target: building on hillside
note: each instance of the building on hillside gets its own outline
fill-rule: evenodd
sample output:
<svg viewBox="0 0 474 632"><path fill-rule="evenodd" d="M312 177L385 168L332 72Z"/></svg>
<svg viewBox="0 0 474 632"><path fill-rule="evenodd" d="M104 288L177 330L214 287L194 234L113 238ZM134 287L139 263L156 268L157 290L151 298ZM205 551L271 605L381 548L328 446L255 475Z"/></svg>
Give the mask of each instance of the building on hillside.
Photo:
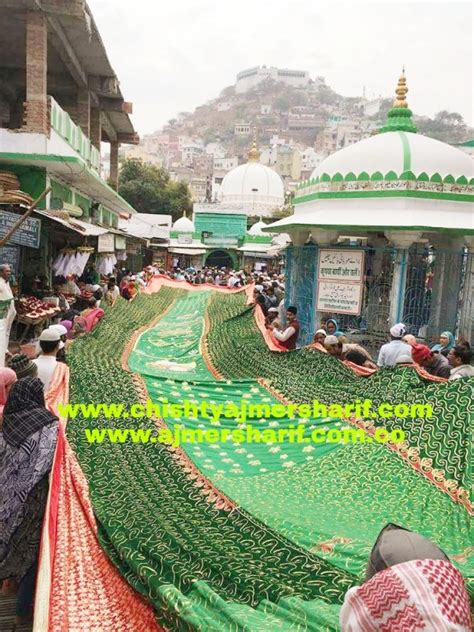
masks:
<svg viewBox="0 0 474 632"><path fill-rule="evenodd" d="M251 125L247 123L239 123L234 126L234 135L237 136L247 136L251 134Z"/></svg>
<svg viewBox="0 0 474 632"><path fill-rule="evenodd" d="M300 152L289 145L278 145L274 148L275 154L275 160L274 169L283 180L285 184L289 181L299 181L301 174L301 161Z"/></svg>
<svg viewBox="0 0 474 632"><path fill-rule="evenodd" d="M228 158L220 157L214 157L212 179L212 186L211 201L217 201L222 183L224 178L227 173L238 166L238 158L236 156Z"/></svg>
<svg viewBox="0 0 474 632"><path fill-rule="evenodd" d="M238 73L235 85L236 94L242 94L257 86L263 81L270 79L274 81L281 82L293 87L302 87L307 86L310 80L308 71L281 69L274 67L261 66L248 69Z"/></svg>
<svg viewBox="0 0 474 632"><path fill-rule="evenodd" d="M206 154L211 155L215 158L225 158L226 154L226 150L224 146L219 142L215 142L206 144L205 150Z"/></svg>
<svg viewBox="0 0 474 632"><path fill-rule="evenodd" d="M363 110L364 116L373 116L377 114L380 110L380 108L383 102L382 96L377 98L366 101L363 105Z"/></svg>
<svg viewBox="0 0 474 632"><path fill-rule="evenodd" d="M363 139L368 137L375 130L375 126L358 120L352 120L342 119L344 120L333 121L323 130L318 139L316 144L319 150L328 155L343 148L358 142Z"/></svg>
<svg viewBox="0 0 474 632"><path fill-rule="evenodd" d="M182 164L187 166L191 166L196 158L204 153L204 149L202 143L197 142L182 143L181 150Z"/></svg>
<svg viewBox="0 0 474 632"><path fill-rule="evenodd" d="M6 175L1 186L0 207L4 232L32 200L51 187L50 192L41 201L27 224L15 234L8 246L0 251L0 260L9 260L13 265L15 276L20 276L20 290L29 291L38 274L44 287L52 283L52 263L66 246L71 250L87 247L90 262L95 261L98 267L104 259L126 260L127 240L118 227L119 218L131 216L135 210L117 194L119 148L121 144L136 144L139 140L130 119L132 104L124 101L117 76L112 68L92 14L85 0L38 2L0 0L0 22L3 28L0 43L0 77L8 77L8 81L0 80L0 171ZM101 176L101 143L108 143L110 148L110 175L108 183ZM20 268L20 248L24 251ZM21 195L10 189L21 189Z"/></svg>
<svg viewBox="0 0 474 632"><path fill-rule="evenodd" d="M318 152L312 147L307 147L300 153L301 163L301 178L306 179L320 163L323 159L324 155Z"/></svg>
<svg viewBox="0 0 474 632"><path fill-rule="evenodd" d="M287 124L289 130L307 130L322 129L325 124L325 118L318 114L315 108L307 106L295 106L289 110Z"/></svg>
<svg viewBox="0 0 474 632"><path fill-rule="evenodd" d="M268 225L262 232L288 232L292 243L286 255L287 304L296 304L301 325L300 344L309 343L323 318L336 317L342 330L351 331L351 337L376 350L386 339L389 326L402 321L410 333L428 341L437 339L440 333L447 330L472 342L474 337L474 229L472 208L474 197L473 162L467 154L452 146L417 133L406 100L406 79L402 73L396 91L396 98L385 125L374 135L334 153L320 163L309 179L301 184L294 200L295 214Z"/></svg>
<svg viewBox="0 0 474 632"><path fill-rule="evenodd" d="M233 104L232 101L220 101L222 102L218 102L216 108L218 112L224 112L228 111L232 108Z"/></svg>

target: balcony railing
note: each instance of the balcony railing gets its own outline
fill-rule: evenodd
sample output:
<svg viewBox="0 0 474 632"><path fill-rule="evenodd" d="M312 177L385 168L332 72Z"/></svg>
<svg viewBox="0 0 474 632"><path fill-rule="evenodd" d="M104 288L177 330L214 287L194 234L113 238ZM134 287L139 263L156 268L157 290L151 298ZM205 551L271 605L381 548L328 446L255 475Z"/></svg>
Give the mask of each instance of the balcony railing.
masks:
<svg viewBox="0 0 474 632"><path fill-rule="evenodd" d="M51 128L55 130L84 160L92 169L98 173L100 172L100 153L83 132L80 127L75 124L68 113L63 110L53 98L49 96Z"/></svg>

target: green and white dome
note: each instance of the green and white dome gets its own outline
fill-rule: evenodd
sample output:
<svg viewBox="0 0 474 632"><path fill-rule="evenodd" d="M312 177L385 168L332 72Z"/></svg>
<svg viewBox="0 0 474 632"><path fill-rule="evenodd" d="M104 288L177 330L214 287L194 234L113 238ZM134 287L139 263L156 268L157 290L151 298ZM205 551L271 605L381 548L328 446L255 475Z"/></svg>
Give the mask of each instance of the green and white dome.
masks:
<svg viewBox="0 0 474 632"><path fill-rule="evenodd" d="M405 98L407 92L405 75L401 76L396 92L397 96L393 107L388 114L387 124L375 135L339 151L326 158L314 171L310 179L302 183L296 191L294 215L275 222L263 231L284 232L292 228L317 227L330 229L351 228L370 230L440 230L465 234L474 233L474 184L473 161L467 154L447 144L416 133Z"/></svg>
<svg viewBox="0 0 474 632"><path fill-rule="evenodd" d="M354 144L335 153L324 160L312 173L310 180L324 181L328 175L331 181L336 181L341 177L342 181L378 181L398 179L430 181L439 183L447 180L453 185L459 178L465 185L472 176L473 163L468 154L447 144L420 134L396 130L378 134Z"/></svg>

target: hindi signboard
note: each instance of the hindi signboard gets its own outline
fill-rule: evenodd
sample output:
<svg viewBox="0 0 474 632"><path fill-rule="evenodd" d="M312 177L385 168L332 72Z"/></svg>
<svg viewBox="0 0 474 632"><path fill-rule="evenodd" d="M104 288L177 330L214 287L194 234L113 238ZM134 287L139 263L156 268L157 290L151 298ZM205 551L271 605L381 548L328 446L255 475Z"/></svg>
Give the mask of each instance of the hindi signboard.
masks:
<svg viewBox="0 0 474 632"><path fill-rule="evenodd" d="M35 248L39 248L40 242L41 220L39 219L29 217L23 223L10 238L9 242L19 245ZM21 215L2 210L0 210L0 237L4 237L19 219L20 219Z"/></svg>
<svg viewBox="0 0 474 632"><path fill-rule="evenodd" d="M317 311L345 314L360 315L362 302L364 271L364 250L321 249L319 253L318 272Z"/></svg>

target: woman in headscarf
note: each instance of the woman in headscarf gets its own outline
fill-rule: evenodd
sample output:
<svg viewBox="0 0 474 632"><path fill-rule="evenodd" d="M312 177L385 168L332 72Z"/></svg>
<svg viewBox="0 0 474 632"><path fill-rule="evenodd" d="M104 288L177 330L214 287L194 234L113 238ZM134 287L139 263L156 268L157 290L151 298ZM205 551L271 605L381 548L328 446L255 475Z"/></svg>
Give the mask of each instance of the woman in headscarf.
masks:
<svg viewBox="0 0 474 632"><path fill-rule="evenodd" d="M331 318L326 321L325 328L328 335L333 335L338 337L344 335L342 331L339 330L339 328L337 320L333 318Z"/></svg>
<svg viewBox="0 0 474 632"><path fill-rule="evenodd" d="M439 338L439 342L431 347L431 351L439 353L446 357L451 349L455 346L455 339L453 334L449 331L445 331L440 334Z"/></svg>
<svg viewBox="0 0 474 632"><path fill-rule="evenodd" d="M12 387L4 410L2 430L0 439L0 581L7 579L19 582L17 598L17 617L24 618L31 616L42 523L47 500L48 486L48 475L51 468L57 439L58 425L57 417L46 409L42 382L36 377L28 377L17 381Z"/></svg>
<svg viewBox="0 0 474 632"><path fill-rule="evenodd" d="M81 313L81 317L85 320L86 324L86 332L92 331L99 321L105 314L104 310L97 305L97 301L93 296L89 301L89 306Z"/></svg>
<svg viewBox="0 0 474 632"><path fill-rule="evenodd" d="M17 380L16 374L11 368L1 367L0 370L0 424L3 417L3 413L4 407L7 401L10 390L13 385Z"/></svg>
<svg viewBox="0 0 474 632"><path fill-rule="evenodd" d="M71 341L79 337L87 332L87 324L85 318L79 315L74 318L74 320L71 329L66 336L68 341Z"/></svg>

